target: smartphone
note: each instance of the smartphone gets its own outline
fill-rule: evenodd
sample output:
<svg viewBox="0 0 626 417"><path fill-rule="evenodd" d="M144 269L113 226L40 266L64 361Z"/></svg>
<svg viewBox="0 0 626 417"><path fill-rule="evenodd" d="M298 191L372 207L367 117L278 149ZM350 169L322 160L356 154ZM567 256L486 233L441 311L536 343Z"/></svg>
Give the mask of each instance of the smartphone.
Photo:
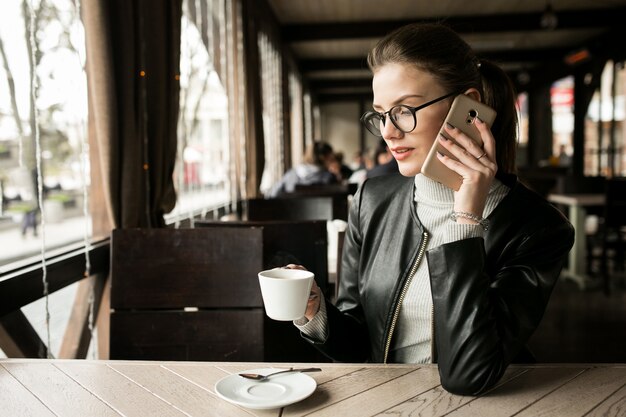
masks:
<svg viewBox="0 0 626 417"><path fill-rule="evenodd" d="M483 103L477 101L464 94L456 96L453 102L441 128L439 132L449 139L454 140L445 133L444 127L447 122L459 129L472 139L482 148L482 140L479 132L474 123L477 117L491 126L495 120L496 114L495 110ZM456 191L461 187L462 179L458 174L447 167L437 158L437 151L456 160L457 158L452 155L440 144L438 139L436 139L427 156L421 170L424 175L443 184L448 187Z"/></svg>

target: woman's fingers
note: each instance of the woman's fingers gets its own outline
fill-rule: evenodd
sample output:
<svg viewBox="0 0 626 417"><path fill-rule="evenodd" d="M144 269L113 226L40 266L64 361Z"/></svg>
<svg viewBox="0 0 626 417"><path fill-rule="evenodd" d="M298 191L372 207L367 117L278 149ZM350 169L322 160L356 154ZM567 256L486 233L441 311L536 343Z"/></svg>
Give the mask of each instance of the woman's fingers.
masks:
<svg viewBox="0 0 626 417"><path fill-rule="evenodd" d="M476 123L484 143L484 148L480 146L471 138L461 131L449 125L445 126L446 134L455 140L450 140L440 134L438 139L441 145L449 151L458 161L440 154L439 157L445 165L452 169L464 177L472 174L472 171L478 171L488 175L495 172L496 168L495 161L495 149L493 136L485 123Z"/></svg>
<svg viewBox="0 0 626 417"><path fill-rule="evenodd" d="M305 316L308 320L312 320L319 310L321 301L320 300L321 291L317 284L313 281L307 305L307 308L305 312Z"/></svg>
<svg viewBox="0 0 626 417"><path fill-rule="evenodd" d="M314 280L313 280L308 301L307 306L305 313L305 317L309 320L311 320L319 310L321 301L320 302L321 293L320 289ZM296 264L288 264L282 268L292 269L307 270L304 266Z"/></svg>
<svg viewBox="0 0 626 417"><path fill-rule="evenodd" d="M475 125L479 131L483 140L483 149L484 151L491 161L496 161L495 139L492 134L489 126L479 118L475 118Z"/></svg>
<svg viewBox="0 0 626 417"><path fill-rule="evenodd" d="M306 268L304 266L296 264L289 264L285 266L282 268L289 269L293 269L306 270Z"/></svg>
<svg viewBox="0 0 626 417"><path fill-rule="evenodd" d="M446 134L454 140L450 141L446 140L446 136L440 135L440 141L444 143L446 147L450 150L453 155L459 159L467 158L469 160L479 158L483 153L483 147L478 144L478 143L463 132L449 124L446 124L445 128Z"/></svg>

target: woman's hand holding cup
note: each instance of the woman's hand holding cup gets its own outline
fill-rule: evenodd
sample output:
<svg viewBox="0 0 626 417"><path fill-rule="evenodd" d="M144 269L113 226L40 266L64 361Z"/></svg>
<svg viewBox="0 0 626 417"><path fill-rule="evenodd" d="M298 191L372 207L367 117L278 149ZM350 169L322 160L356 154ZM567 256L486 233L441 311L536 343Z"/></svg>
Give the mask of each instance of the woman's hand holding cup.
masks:
<svg viewBox="0 0 626 417"><path fill-rule="evenodd" d="M314 280L313 280L308 301L306 310L304 315L309 321L316 315L320 308L320 303L321 291ZM290 269L294 269L307 270L303 266L294 264L289 264L283 268Z"/></svg>

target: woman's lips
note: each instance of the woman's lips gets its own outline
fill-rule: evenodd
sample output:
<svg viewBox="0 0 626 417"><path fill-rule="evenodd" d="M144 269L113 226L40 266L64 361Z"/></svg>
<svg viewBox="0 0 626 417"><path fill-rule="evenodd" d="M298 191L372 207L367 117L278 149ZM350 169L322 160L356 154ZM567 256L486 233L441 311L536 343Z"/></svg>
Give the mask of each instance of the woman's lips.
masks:
<svg viewBox="0 0 626 417"><path fill-rule="evenodd" d="M392 154L396 160L400 161L407 158L412 154L413 148L403 148L397 147L399 148L395 148L391 149Z"/></svg>

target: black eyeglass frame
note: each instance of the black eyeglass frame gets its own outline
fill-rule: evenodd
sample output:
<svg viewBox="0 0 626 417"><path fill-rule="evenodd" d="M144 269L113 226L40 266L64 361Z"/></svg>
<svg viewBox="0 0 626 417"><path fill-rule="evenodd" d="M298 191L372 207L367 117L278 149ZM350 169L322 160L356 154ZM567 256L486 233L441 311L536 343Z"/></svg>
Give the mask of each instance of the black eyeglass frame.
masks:
<svg viewBox="0 0 626 417"><path fill-rule="evenodd" d="M409 133L413 131L417 125L417 119L416 115L417 111L450 97L459 93L456 92L452 92L427 102L419 106L413 107L401 104L394 106L388 111L380 113L381 112L370 111L363 114L360 119L367 130L375 136L382 137L382 131L379 133L372 132L368 126L367 120L373 115L378 115L384 127L388 115L397 107L403 107L409 109L411 112L414 120L413 127L409 130L404 130L398 126L391 116L389 119L397 129L404 133Z"/></svg>

